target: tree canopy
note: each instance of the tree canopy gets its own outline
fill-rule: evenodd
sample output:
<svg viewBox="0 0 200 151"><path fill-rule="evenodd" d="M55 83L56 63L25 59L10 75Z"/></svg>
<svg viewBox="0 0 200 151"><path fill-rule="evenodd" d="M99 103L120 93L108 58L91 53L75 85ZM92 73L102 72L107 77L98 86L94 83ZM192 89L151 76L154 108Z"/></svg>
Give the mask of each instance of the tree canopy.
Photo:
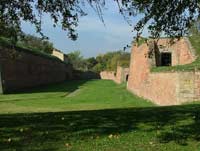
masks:
<svg viewBox="0 0 200 151"><path fill-rule="evenodd" d="M0 0L0 34L3 35L11 36L15 35L21 31L21 21L27 21L35 25L37 31L42 35L42 27L43 14L49 14L53 21L53 26L58 26L56 25L61 24L63 30L67 31L68 35L72 40L76 40L77 36L76 29L80 17L86 14L83 6L87 3L95 10L102 21L103 20L102 10L107 2L109 1L105 0ZM127 17L133 17L139 14L142 16L133 29L138 32L137 37L141 34L145 26L147 26L152 36L159 37L162 32L167 35L172 36L181 36L187 33L187 29L191 26L193 21L199 16L200 9L199 0L113 0L119 5L119 11L128 21Z"/></svg>
<svg viewBox="0 0 200 151"><path fill-rule="evenodd" d="M92 57L88 58L85 58L82 56L80 51L75 51L68 54L69 61L72 65L74 69L84 71L89 71L98 72L96 73L103 71L103 70L116 71L117 67L117 65L119 65L123 67L129 67L130 61L130 53L122 51L108 52L107 53L102 55L98 55L96 58Z"/></svg>

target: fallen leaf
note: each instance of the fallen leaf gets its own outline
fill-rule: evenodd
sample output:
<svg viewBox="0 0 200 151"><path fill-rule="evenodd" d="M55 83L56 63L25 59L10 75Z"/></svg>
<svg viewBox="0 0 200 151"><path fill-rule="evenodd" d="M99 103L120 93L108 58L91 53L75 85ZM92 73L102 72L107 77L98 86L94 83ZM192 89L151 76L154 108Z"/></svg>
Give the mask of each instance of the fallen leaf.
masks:
<svg viewBox="0 0 200 151"><path fill-rule="evenodd" d="M111 133L108 137L111 139L113 136Z"/></svg>
<svg viewBox="0 0 200 151"><path fill-rule="evenodd" d="M12 140L10 137L8 140L9 144Z"/></svg>

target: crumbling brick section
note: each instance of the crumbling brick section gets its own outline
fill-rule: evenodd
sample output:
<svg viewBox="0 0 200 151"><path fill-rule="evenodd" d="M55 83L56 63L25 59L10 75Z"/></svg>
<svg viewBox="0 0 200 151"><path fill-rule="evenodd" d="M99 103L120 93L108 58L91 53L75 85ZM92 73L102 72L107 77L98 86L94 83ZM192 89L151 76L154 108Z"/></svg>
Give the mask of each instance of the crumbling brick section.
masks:
<svg viewBox="0 0 200 151"><path fill-rule="evenodd" d="M149 53L149 46L145 43L138 47L135 45L132 47L131 58L129 77L127 86L128 90L139 96L143 97L150 100L156 104L161 105L175 105L187 102L195 101L200 100L200 72L196 71L186 72L182 71L162 72L154 73L150 72L151 67L152 63L151 57L150 59L148 55ZM182 39L171 46L169 48L174 54L172 62L172 65L183 64L190 63L195 60L195 56L192 53L188 44L185 40L186 39Z"/></svg>
<svg viewBox="0 0 200 151"><path fill-rule="evenodd" d="M2 48L1 46L0 51L0 59L1 73L1 77L3 92L8 92L22 89L27 88L43 85L65 81L66 79L70 79L72 76L72 69L71 65L68 65L60 61L53 58L46 57L43 55L36 54L26 50L18 49L18 50L10 48Z"/></svg>
<svg viewBox="0 0 200 151"><path fill-rule="evenodd" d="M107 80L111 80L115 81L116 76L115 78L115 72L113 71L103 71L99 73L101 74L100 75L101 79Z"/></svg>
<svg viewBox="0 0 200 151"><path fill-rule="evenodd" d="M102 71L100 74L101 79L112 80L117 83L120 84L127 81L128 80L129 72L129 68L124 68L120 66L117 67L117 71L116 73L113 71Z"/></svg>
<svg viewBox="0 0 200 151"><path fill-rule="evenodd" d="M126 68L119 66L118 65L117 70L116 76L114 80L114 81L119 84L120 84L127 81L128 80L129 72L129 68Z"/></svg>

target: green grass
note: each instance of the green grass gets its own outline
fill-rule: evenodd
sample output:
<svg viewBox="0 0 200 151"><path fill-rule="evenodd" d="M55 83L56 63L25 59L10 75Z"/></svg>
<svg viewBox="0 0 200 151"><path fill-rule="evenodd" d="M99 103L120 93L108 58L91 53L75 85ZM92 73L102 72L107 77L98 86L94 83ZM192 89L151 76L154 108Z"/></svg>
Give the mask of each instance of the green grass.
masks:
<svg viewBox="0 0 200 151"><path fill-rule="evenodd" d="M20 113L25 112L23 113L32 112L64 111L79 110L90 110L99 109L116 108L131 107L144 106L148 106L153 105L149 102L147 102L142 99L138 97L134 96L125 89L126 85L116 85L111 81L107 81L94 80L90 81L72 81L57 85L53 85L45 87L38 89L32 89L32 90L16 94L0 95L0 113Z"/></svg>
<svg viewBox="0 0 200 151"><path fill-rule="evenodd" d="M3 151L91 151L163 151L165 150L170 151L196 151L200 150L200 104L196 104L170 107L157 107L146 101L131 94L125 90L125 85L116 85L111 81L94 80L90 81L74 81L48 87L38 89L34 89L25 93L12 94L0 96L0 150Z"/></svg>
<svg viewBox="0 0 200 151"><path fill-rule="evenodd" d="M182 71L191 71L200 70L200 59L198 58L197 60L190 64L183 65L171 66L156 67L152 67L151 71L154 72L167 72Z"/></svg>

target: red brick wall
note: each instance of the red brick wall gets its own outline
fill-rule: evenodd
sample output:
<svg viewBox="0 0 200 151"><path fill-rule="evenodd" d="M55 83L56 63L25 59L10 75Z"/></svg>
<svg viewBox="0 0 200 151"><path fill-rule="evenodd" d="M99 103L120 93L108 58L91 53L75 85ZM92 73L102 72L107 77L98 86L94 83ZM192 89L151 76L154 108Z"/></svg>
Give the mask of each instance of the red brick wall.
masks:
<svg viewBox="0 0 200 151"><path fill-rule="evenodd" d="M129 75L129 68L124 68L120 66L117 67L116 79L115 77L115 82L119 84L125 82L126 82L126 76Z"/></svg>
<svg viewBox="0 0 200 151"><path fill-rule="evenodd" d="M128 81L128 90L139 96L143 97L150 100L156 104L163 105L173 105L178 104L178 101L176 95L176 90L177 74L175 73L151 73L146 80L139 82L137 86L133 85L130 83L131 79ZM136 81L136 78L135 79Z"/></svg>
<svg viewBox="0 0 200 151"><path fill-rule="evenodd" d="M0 48L0 63L1 67L2 83L4 91L8 91L19 90L25 88L48 84L53 83L61 82L67 79L71 79L72 67L69 65L67 65L58 60L45 57L41 55L39 55L33 54L24 50L24 51L10 49Z"/></svg>
<svg viewBox="0 0 200 151"><path fill-rule="evenodd" d="M101 79L112 80L117 83L120 84L124 82L126 82L126 75L130 74L129 73L129 68L124 68L120 66L117 67L117 71L116 73L113 71L102 71L100 74Z"/></svg>
<svg viewBox="0 0 200 151"><path fill-rule="evenodd" d="M187 38L182 38L179 40L174 40L174 43L172 44L170 43L170 39L166 38L162 39L160 39L157 44L158 46L161 45L165 46L171 53L172 51L172 65L175 66L173 65L178 65L187 64L192 62L196 59L194 50L193 50L189 41Z"/></svg>
<svg viewBox="0 0 200 151"><path fill-rule="evenodd" d="M111 80L115 81L116 77L115 76L115 72L113 71L102 71L100 74L101 79L107 80Z"/></svg>
<svg viewBox="0 0 200 151"><path fill-rule="evenodd" d="M142 82L147 79L150 71L150 66L148 58L147 57L148 47L145 43L145 45L141 45L138 49L136 46L133 46L131 54L131 58L129 76L128 83L128 87L131 86L129 87L139 88L141 83Z"/></svg>
<svg viewBox="0 0 200 151"><path fill-rule="evenodd" d="M148 44L144 44L139 47L133 46L131 54L131 59L129 77L127 87L128 90L140 96L150 100L156 104L163 105L173 105L180 104L185 102L194 101L200 100L200 72L175 72L153 73L150 72L151 65L151 61L148 57ZM191 54L187 49L186 44L182 41L178 41L180 42L170 48L175 50L176 46L177 52L181 58L177 61L181 64L190 63L194 59Z"/></svg>

